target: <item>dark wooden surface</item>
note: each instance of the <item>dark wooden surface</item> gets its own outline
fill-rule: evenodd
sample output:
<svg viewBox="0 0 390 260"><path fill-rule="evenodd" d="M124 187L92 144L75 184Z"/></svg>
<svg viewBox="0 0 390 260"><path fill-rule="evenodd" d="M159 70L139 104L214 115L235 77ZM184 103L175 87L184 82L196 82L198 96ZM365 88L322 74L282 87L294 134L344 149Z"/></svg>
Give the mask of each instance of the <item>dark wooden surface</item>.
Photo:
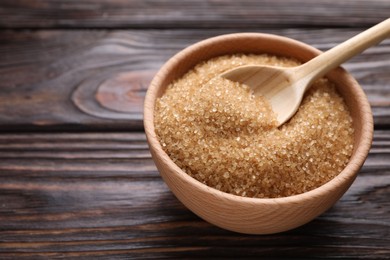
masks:
<svg viewBox="0 0 390 260"><path fill-rule="evenodd" d="M389 0L253 1L209 1L37 0L33 1L3 0L0 4L0 259L45 259L68 258L97 259L221 257L288 258L309 258L390 259L390 39L346 63L345 67L358 79L368 96L374 113L375 133L373 145L368 158L353 186L335 206L313 221L297 229L279 234L262 236L244 235L223 230L205 222L186 209L172 194L161 179L151 159L142 128L142 103L148 84L156 71L170 56L190 44L208 37L226 33L248 31L273 33L301 40L323 50L327 49L389 16L390 4Z"/></svg>

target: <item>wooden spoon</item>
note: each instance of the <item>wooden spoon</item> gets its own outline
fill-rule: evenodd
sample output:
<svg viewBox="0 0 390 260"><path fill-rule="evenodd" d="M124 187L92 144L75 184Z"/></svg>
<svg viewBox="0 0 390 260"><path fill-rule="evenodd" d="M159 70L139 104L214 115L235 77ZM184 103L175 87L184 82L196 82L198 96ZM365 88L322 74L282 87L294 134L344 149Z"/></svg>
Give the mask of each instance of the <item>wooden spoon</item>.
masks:
<svg viewBox="0 0 390 260"><path fill-rule="evenodd" d="M307 62L299 66L289 68L269 66L251 65L238 67L221 74L222 77L248 85L254 91L254 95L261 95L267 98L277 116L278 126L282 125L294 115L300 105L305 91L310 87L312 82L321 77L347 60L360 53L366 49L386 39L390 34L390 18L389 18L352 38L329 50Z"/></svg>

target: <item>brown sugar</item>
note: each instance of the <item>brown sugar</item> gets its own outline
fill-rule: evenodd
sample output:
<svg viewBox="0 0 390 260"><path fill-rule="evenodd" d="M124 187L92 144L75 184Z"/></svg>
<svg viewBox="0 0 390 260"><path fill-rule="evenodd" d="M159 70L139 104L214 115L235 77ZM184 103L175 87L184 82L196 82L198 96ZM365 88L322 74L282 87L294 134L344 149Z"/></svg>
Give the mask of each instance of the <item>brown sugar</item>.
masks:
<svg viewBox="0 0 390 260"><path fill-rule="evenodd" d="M306 94L298 111L289 122L277 128L275 115L266 100L260 97L254 97L247 86L218 77L222 72L238 66L250 64L264 64L282 66L295 66L300 64L296 60L268 55L250 55L238 54L218 57L202 63L171 84L161 98L157 101L155 109L155 126L157 135L164 150L183 171L204 184L224 192L247 197L266 198L285 197L309 191L326 183L342 171L348 162L353 150L353 133L352 120L344 101L337 93L333 84L325 78L316 81Z"/></svg>

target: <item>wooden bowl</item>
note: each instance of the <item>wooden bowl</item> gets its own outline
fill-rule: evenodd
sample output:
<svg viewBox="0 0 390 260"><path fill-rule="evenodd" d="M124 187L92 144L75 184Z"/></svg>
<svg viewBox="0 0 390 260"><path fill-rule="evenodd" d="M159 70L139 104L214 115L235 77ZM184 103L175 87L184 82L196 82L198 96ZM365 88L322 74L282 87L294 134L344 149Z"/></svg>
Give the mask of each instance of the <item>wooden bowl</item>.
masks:
<svg viewBox="0 0 390 260"><path fill-rule="evenodd" d="M205 185L186 174L175 164L163 150L156 136L154 125L154 110L156 99L162 96L167 86L174 80L180 77L200 62L220 55L239 53L266 53L284 56L293 57L304 62L321 53L320 51L303 43L284 37L266 34L254 33L241 33L220 36L208 39L195 44L185 49L174 56L161 68L152 81L146 95L144 110L144 126L152 157L162 177L172 191L183 204L196 214L205 220L222 228L238 232L252 234L267 234L285 231L307 223L331 207L350 187L367 156L372 142L373 132L373 119L369 103L362 89L353 77L342 68L337 68L326 76L336 84L338 91L343 97L350 110L355 131L354 144L354 150L349 163L339 175L327 183L315 189L305 193L288 197L271 199L252 198L242 197L222 192Z"/></svg>

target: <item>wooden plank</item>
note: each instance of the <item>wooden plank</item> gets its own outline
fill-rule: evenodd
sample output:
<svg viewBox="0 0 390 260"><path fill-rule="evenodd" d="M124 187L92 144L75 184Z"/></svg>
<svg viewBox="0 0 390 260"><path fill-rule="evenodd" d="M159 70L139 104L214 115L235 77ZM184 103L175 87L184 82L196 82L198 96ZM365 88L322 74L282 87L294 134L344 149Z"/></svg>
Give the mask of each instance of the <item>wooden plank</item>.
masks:
<svg viewBox="0 0 390 260"><path fill-rule="evenodd" d="M161 179L151 159L143 133L72 133L0 134L0 259L47 258L53 259L66 257L99 258L106 259L175 257L179 258L189 255L199 257L239 257L260 255L271 258L284 257L313 258L317 257L383 259L389 257L390 229L390 203L388 199L390 195L390 131L375 131L373 146L366 162L354 184L338 203L327 212L308 224L294 230L279 234L263 236L242 235L223 230L205 222L186 209L171 193Z"/></svg>
<svg viewBox="0 0 390 260"><path fill-rule="evenodd" d="M193 0L179 1L159 1L155 0L149 1L100 0L90 1L66 0L44 0L34 1L12 0L2 0L0 8L0 28L135 28L224 28L261 29L273 27L312 27L367 26L388 18L390 11L390 3L386 0L341 0L337 1L329 0L308 1L302 0L275 0L271 1L265 0L257 1L253 0L233 1L224 0L214 1L197 1Z"/></svg>
<svg viewBox="0 0 390 260"><path fill-rule="evenodd" d="M176 52L193 43L212 36L228 33L237 32L233 30L173 30L157 31L129 30L125 31L83 30L70 31L63 30L19 31L7 31L0 35L0 120L0 131L58 130L65 131L106 129L127 130L142 130L142 109L145 92L151 79L160 66ZM386 40L381 45L372 48L345 64L346 68L356 77L365 90L372 105L375 117L376 128L387 128L390 124L390 40ZM303 41L323 50L328 49L354 35L361 30L329 29L290 29L261 30L262 32L279 34Z"/></svg>

